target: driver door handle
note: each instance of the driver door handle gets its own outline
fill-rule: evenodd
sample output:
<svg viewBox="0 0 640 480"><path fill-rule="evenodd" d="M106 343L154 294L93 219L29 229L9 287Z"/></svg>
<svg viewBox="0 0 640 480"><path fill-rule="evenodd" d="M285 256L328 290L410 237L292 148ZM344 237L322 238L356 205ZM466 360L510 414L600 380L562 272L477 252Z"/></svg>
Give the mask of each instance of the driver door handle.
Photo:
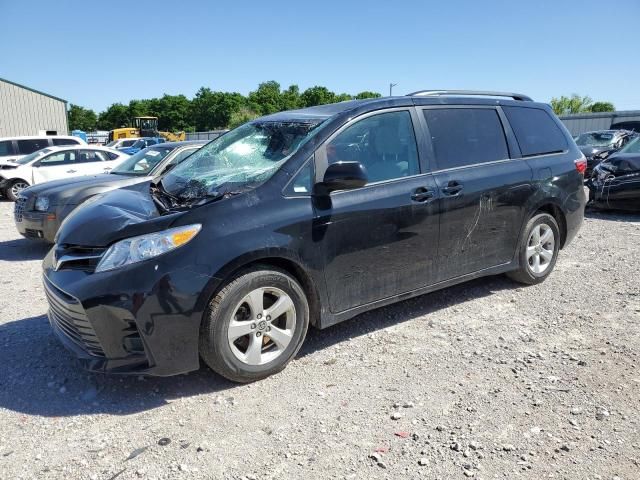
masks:
<svg viewBox="0 0 640 480"><path fill-rule="evenodd" d="M416 202L424 203L434 198L434 192L425 187L419 187L413 191L412 196L411 194L411 199Z"/></svg>
<svg viewBox="0 0 640 480"><path fill-rule="evenodd" d="M76 173L76 170L72 169L71 170L67 170L66 174L67 173Z"/></svg>

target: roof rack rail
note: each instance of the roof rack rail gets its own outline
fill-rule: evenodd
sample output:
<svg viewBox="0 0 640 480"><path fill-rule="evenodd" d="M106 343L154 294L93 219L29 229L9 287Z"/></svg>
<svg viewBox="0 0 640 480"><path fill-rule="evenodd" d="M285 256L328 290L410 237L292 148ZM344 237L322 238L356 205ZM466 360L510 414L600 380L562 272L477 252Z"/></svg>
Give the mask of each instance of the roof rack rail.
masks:
<svg viewBox="0 0 640 480"><path fill-rule="evenodd" d="M407 96L446 96L450 95L453 96L457 95L462 96L481 96L502 97L506 97L521 101L533 101L530 97L523 94L504 92L481 91L465 90L421 90L407 94Z"/></svg>

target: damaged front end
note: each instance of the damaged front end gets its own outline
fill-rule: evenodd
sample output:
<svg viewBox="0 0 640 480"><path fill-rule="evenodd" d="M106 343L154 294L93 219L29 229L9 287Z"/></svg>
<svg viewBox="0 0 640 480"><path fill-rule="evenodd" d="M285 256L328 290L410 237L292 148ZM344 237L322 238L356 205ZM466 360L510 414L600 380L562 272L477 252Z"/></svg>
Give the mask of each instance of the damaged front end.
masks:
<svg viewBox="0 0 640 480"><path fill-rule="evenodd" d="M614 209L640 211L640 155L616 154L596 166L592 176L585 184L589 189L589 206L604 209Z"/></svg>

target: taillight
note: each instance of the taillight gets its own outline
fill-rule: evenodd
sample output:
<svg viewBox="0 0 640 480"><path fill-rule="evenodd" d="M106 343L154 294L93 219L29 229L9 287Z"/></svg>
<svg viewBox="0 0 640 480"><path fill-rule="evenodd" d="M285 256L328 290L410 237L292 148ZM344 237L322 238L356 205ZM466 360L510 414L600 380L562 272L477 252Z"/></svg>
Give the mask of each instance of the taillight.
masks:
<svg viewBox="0 0 640 480"><path fill-rule="evenodd" d="M587 168L587 161L583 154L583 156L582 157L574 161L576 169L577 170L579 174L584 175Z"/></svg>

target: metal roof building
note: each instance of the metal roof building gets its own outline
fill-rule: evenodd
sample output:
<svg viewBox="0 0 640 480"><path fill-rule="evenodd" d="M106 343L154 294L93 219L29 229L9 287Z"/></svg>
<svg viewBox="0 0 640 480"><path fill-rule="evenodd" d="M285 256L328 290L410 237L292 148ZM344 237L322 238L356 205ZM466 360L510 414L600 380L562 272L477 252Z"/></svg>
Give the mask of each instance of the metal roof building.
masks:
<svg viewBox="0 0 640 480"><path fill-rule="evenodd" d="M30 135L68 135L67 109L67 101L62 99L16 83L0 78L0 137Z"/></svg>
<svg viewBox="0 0 640 480"><path fill-rule="evenodd" d="M576 135L590 131L612 129L623 129L634 130L640 132L640 110L634 110L632 111L600 112L596 113L585 113L560 116L559 118L565 125L572 135Z"/></svg>

